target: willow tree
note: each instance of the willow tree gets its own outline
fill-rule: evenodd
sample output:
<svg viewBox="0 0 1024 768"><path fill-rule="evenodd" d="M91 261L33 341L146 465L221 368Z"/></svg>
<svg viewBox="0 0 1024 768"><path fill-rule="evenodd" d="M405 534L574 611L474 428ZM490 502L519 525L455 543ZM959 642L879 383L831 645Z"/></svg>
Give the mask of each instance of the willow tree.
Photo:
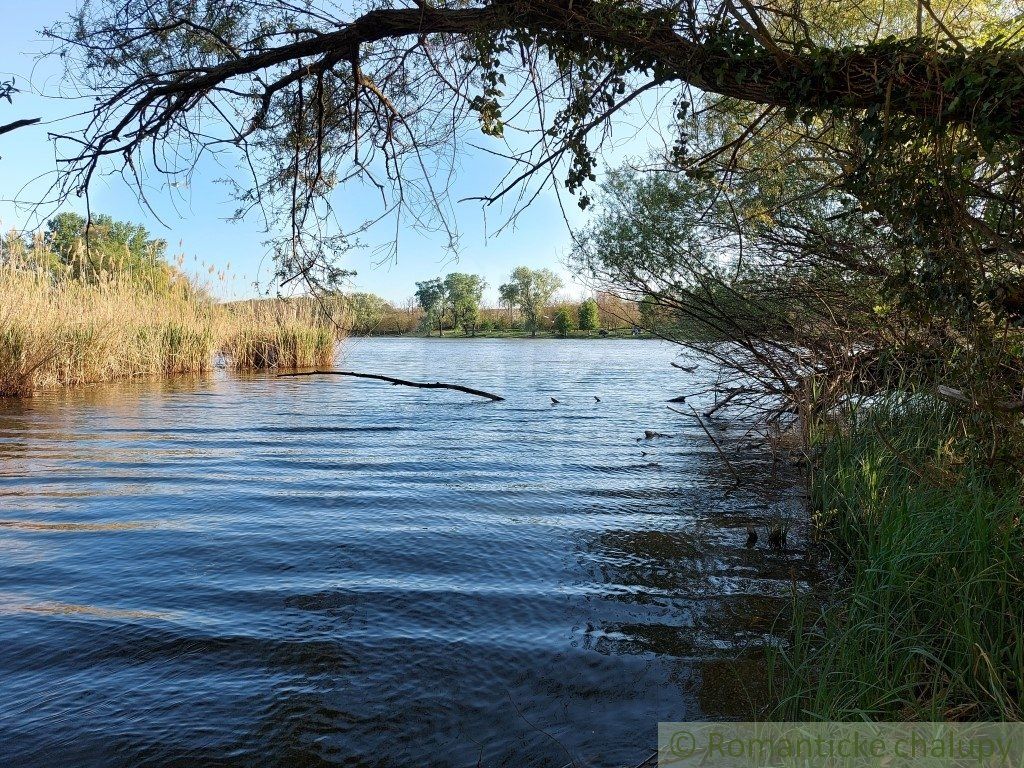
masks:
<svg viewBox="0 0 1024 768"><path fill-rule="evenodd" d="M551 303L556 293L562 286L562 281L555 273L546 268L536 270L523 266L514 269L511 275L509 284L512 288L510 294L515 296L515 300L524 320L524 328L529 331L534 338L544 319L544 311Z"/></svg>
<svg viewBox="0 0 1024 768"><path fill-rule="evenodd" d="M453 329L461 328L464 334L475 336L479 319L480 306L483 294L487 284L479 275L455 272L447 274L444 280L444 287L451 313Z"/></svg>

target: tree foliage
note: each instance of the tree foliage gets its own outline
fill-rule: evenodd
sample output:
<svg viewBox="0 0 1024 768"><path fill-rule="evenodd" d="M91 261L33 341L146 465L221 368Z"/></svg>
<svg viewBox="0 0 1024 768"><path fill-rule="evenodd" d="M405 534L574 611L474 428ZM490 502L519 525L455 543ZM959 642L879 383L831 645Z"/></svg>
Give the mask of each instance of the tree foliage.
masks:
<svg viewBox="0 0 1024 768"><path fill-rule="evenodd" d="M439 336L443 334L443 318L447 299L444 281L438 278L417 282L415 296L417 301L424 312L424 319L427 329L437 328Z"/></svg>
<svg viewBox="0 0 1024 768"><path fill-rule="evenodd" d="M939 7L925 2L853 0L795 6L789 2L618 0L527 0L384 2L359 11L337 0L322 3L96 0L51 32L77 83L97 96L88 131L65 144L62 192L85 192L98 174L119 169L142 186L150 171L188 176L203 155L239 151L248 176L233 179L241 214L260 210L282 233L276 250L284 281L300 275L316 282L337 278L337 257L355 243L337 218L336 191L359 181L383 193L382 215L402 215L415 226L445 233L454 247L457 237L446 192L457 168L451 148L474 120L487 136L524 138L493 147L513 159L512 171L482 200L493 203L514 192L523 205L533 200L538 186L561 182L586 207L607 129L636 110L656 108L668 132L673 164L704 174L711 159L728 170L741 163L742 147L760 136L785 132L804 149L804 162L826 155L817 173L843 183L934 255L967 245L1015 250L1020 144L1024 131L1024 60L1015 5L956 0ZM927 216L937 205L952 212L936 230ZM989 218L974 215L978 203L988 201L1001 208Z"/></svg>
<svg viewBox="0 0 1024 768"><path fill-rule="evenodd" d="M518 286L513 282L501 284L498 289L499 304L505 307L508 313L509 325L512 321L512 314L518 303Z"/></svg>
<svg viewBox="0 0 1024 768"><path fill-rule="evenodd" d="M877 211L865 210L853 194L838 189L830 192L771 154L737 172L736 185L723 192L715 178L697 178L669 171L651 174L623 171L612 174L597 199L597 216L579 239L574 255L578 265L600 283L640 302L641 323L658 334L684 342L749 383L744 396L735 400L775 420L812 401L826 411L855 393L870 395L894 387L934 390L940 383L971 391L972 403L983 408L1019 398L1022 365L1017 332L1022 306L1013 299L1014 271L1000 272L1000 256L978 265L959 300L924 294L922 275L929 262L925 250L888 225ZM992 414L1006 426L1007 414ZM994 282L999 273L1009 282ZM941 284L949 275L932 279Z"/></svg>
<svg viewBox="0 0 1024 768"><path fill-rule="evenodd" d="M144 284L158 291L166 289L175 276L174 271L167 262L167 244L165 240L152 237L143 225L117 220L106 214L95 214L90 222L75 212L61 212L49 219L44 230L27 239L20 233L11 230L5 238L3 251L6 260L18 266L64 274L73 278L91 282L115 275Z"/></svg>
<svg viewBox="0 0 1024 768"><path fill-rule="evenodd" d="M600 328L600 322L599 307L596 300L591 297L581 302L577 309L577 325L579 329L584 331L597 330Z"/></svg>
<svg viewBox="0 0 1024 768"><path fill-rule="evenodd" d="M479 317L480 305L486 284L479 275L463 273L449 273L444 280L444 288L451 314L453 328L461 328L466 335L476 335L476 330Z"/></svg>
<svg viewBox="0 0 1024 768"><path fill-rule="evenodd" d="M553 327L560 337L564 338L576 327L572 312L567 306L560 306L555 313L553 321Z"/></svg>
<svg viewBox="0 0 1024 768"><path fill-rule="evenodd" d="M347 293L339 293L331 296L332 303L337 303L342 311L345 321L346 330L359 335L369 335L378 331L381 325L388 316L394 313L394 307L383 298L374 294L356 291Z"/></svg>
<svg viewBox="0 0 1024 768"><path fill-rule="evenodd" d="M542 323L544 311L562 285L560 278L548 269L535 270L522 266L513 270L509 284L512 288L509 295L515 295L515 301L524 318L526 330L531 331L531 336L535 336Z"/></svg>

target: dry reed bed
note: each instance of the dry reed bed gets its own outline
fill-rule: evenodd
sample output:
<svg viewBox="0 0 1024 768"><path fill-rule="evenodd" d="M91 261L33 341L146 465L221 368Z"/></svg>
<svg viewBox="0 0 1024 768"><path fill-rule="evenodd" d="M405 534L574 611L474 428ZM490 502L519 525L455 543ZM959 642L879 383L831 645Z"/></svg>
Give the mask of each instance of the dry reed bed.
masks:
<svg viewBox="0 0 1024 768"><path fill-rule="evenodd" d="M337 336L309 307L309 302L264 302L257 306L241 303L228 307L216 303L181 277L159 292L122 278L108 276L96 284L70 279L55 279L47 273L0 268L0 395L26 395L36 391L132 377L208 372L216 354L221 352L234 369L283 367L290 368L330 365Z"/></svg>
<svg viewBox="0 0 1024 768"><path fill-rule="evenodd" d="M288 300L238 302L229 305L222 310L229 321L229 328L221 337L219 348L236 370L271 368L298 368L331 366L333 360L337 328L312 301L302 299Z"/></svg>

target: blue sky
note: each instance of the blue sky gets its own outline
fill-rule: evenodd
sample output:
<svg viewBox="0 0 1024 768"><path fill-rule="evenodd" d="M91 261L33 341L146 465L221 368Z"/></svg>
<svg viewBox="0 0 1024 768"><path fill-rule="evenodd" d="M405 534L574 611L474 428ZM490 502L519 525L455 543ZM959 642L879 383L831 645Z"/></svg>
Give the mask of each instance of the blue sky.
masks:
<svg viewBox="0 0 1024 768"><path fill-rule="evenodd" d="M497 287L515 266L549 267L563 275L566 296L579 296L587 290L563 266L570 247L570 236L554 193L546 190L517 221L514 228L488 236L505 217L493 207L484 212L477 202L455 203L456 220L461 236L457 263L442 249L442 241L406 228L401 232L397 259L383 259L370 249L347 256L346 266L359 272L353 286L401 303L413 294L415 281L457 270L482 274L490 286L486 300L495 301ZM38 31L74 10L75 0L31 0L4 9L0 37L0 78L15 76L23 93L17 95L13 106L0 102L0 124L23 117L43 117L51 125L25 128L0 137L0 224L4 228L34 226L30 209L11 201L34 202L47 185L39 176L55 170L54 150L47 138L47 130L67 131L77 124L71 116L83 103L60 98L64 75L59 61L36 58L49 47ZM182 252L193 269L224 271L235 278L212 286L224 298L254 295L254 282L262 291L273 290L272 266L263 243L265 236L257 219L236 224L226 221L235 208L226 188L213 180L225 174L212 163L206 163L188 190L160 191L161 179L152 179L155 192L151 197L160 219L141 208L133 192L117 177L100 181L91 192L92 211L145 223L154 235L168 239L173 253ZM506 163L484 152L467 148L458 171L455 198L488 193L506 169ZM361 187L338 191L337 205L361 220L379 214L378 202ZM370 245L379 245L391 237L394 230L384 227L362 238ZM585 220L571 197L563 195L568 215L576 226ZM492 138L473 136L474 143L486 146ZM84 211L84 202L77 201L69 207Z"/></svg>

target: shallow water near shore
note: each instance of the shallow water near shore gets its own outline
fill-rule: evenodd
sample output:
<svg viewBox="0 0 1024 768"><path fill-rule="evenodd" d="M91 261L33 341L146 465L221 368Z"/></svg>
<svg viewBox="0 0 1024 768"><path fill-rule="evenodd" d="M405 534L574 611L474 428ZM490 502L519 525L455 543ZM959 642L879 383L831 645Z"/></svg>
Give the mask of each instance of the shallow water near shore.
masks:
<svg viewBox="0 0 1024 768"><path fill-rule="evenodd" d="M70 765L633 766L652 754L658 721L738 716L743 692L719 679L739 650L764 640L777 613L809 576L797 539L783 554L767 550L763 530L780 515L799 516L799 495L735 423L715 418L716 437L745 484L727 496L734 479L695 420L666 410L667 398L699 387L705 373L673 369L680 348L656 341L351 339L339 353L339 367L426 381L450 381L502 394L506 402L336 377L232 376L106 385L0 403L0 751L11 765ZM747 549L745 526L761 527L761 543ZM669 436L644 441L644 429Z"/></svg>

